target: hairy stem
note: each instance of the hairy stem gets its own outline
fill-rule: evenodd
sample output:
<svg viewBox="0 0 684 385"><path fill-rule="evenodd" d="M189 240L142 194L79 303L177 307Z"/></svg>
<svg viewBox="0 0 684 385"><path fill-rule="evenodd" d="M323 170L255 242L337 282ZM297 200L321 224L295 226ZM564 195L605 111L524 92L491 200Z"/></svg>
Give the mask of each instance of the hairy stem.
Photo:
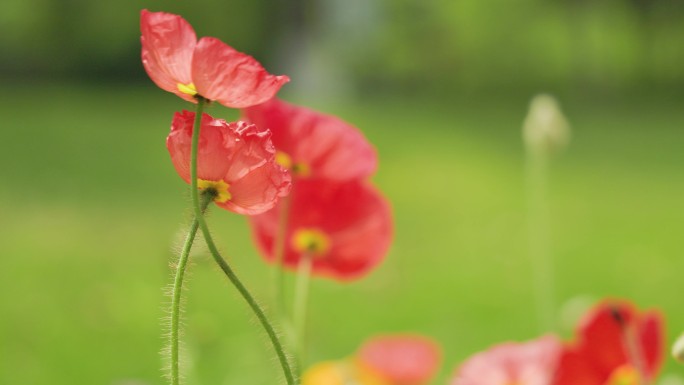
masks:
<svg viewBox="0 0 684 385"><path fill-rule="evenodd" d="M252 310L267 333L277 355L288 384L289 385L295 385L293 373L282 346L276 333L272 325L261 308L253 297L228 264L220 254L213 240L207 224L202 214L198 189L197 168L198 148L202 115L206 99L198 97L197 108L192 138L191 157L191 194L196 217L198 221L207 245L212 256L223 272L235 287Z"/></svg>
<svg viewBox="0 0 684 385"><path fill-rule="evenodd" d="M179 332L181 299L184 277L189 256L199 225L197 218L194 218L191 224L190 229L185 239L177 265L172 290L170 344L171 368L171 381L172 385L179 385L180 381L179 360ZM212 196L208 194L202 194L201 205L201 210L203 214L212 199Z"/></svg>

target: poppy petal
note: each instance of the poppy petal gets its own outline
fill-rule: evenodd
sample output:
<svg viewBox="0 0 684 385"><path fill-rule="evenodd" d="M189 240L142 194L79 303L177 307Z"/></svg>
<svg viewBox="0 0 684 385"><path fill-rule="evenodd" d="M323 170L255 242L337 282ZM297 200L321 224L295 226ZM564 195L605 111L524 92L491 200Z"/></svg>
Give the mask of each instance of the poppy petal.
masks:
<svg viewBox="0 0 684 385"><path fill-rule="evenodd" d="M288 76L275 76L270 74L262 67L260 63L250 56L237 51L219 40L211 37L202 37L196 46L192 62L192 77L195 86L200 95L208 99L217 101L225 106L233 108L243 108L262 103L271 98L276 94L280 87L289 81Z"/></svg>
<svg viewBox="0 0 684 385"><path fill-rule="evenodd" d="M373 174L377 168L377 155L374 148L357 128L334 116L323 114L310 109L293 105L274 98L265 103L251 107L242 110L243 117L259 126L271 130L273 134L272 140L277 149L287 154L295 164L305 164L310 171L308 177L330 179L340 181L367 177Z"/></svg>
<svg viewBox="0 0 684 385"><path fill-rule="evenodd" d="M197 41L196 35L190 24L180 16L162 12L150 12L142 9L140 24L141 28L142 58L143 65L146 71L155 84L165 90L173 93L189 101L195 101L192 95L182 92L178 88L179 84L188 85L192 83L191 72L191 66L193 54Z"/></svg>
<svg viewBox="0 0 684 385"><path fill-rule="evenodd" d="M276 204L278 198L288 194L291 186L291 180L289 172L273 162L267 162L263 166L258 167L247 173L240 179L233 181L229 181L229 192L232 196L227 202L217 204L226 209L240 214L249 215L253 215L260 214L273 208Z"/></svg>

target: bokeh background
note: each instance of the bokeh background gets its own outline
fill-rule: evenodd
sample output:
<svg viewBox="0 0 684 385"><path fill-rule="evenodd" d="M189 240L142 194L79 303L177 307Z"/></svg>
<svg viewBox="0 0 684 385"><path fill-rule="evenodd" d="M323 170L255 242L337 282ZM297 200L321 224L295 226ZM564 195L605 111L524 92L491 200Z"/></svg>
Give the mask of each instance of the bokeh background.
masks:
<svg viewBox="0 0 684 385"><path fill-rule="evenodd" d="M444 384L460 360L499 341L530 339L542 333L535 318L531 260L526 256L524 154L520 132L530 98L540 91L557 96L573 128L573 143L552 163L549 196L559 332L567 338L577 310L603 297L629 298L643 307L660 308L667 317L669 342L684 329L682 230L684 226L684 109L684 2L677 0L231 0L160 1L4 0L0 5L0 177L0 384L165 384L161 376L162 322L168 302L163 290L171 280L169 267L190 217L188 188L173 171L164 143L173 112L188 107L182 100L155 87L140 65L139 13L142 8L183 14L201 36L215 36L260 60L270 72L292 76L280 97L337 115L361 128L379 150L381 165L374 180L393 204L397 238L384 264L365 279L347 284L317 279L312 284L309 362L346 357L369 335L409 330L432 336L444 346L444 363L434 384ZM280 371L261 331L246 307L199 247L187 290L186 343L188 384L273 384ZM255 252L245 218L215 209L209 220L220 245L250 288L272 309L272 271ZM236 113L217 105L209 112L218 117L235 118ZM665 373L684 375L684 368L668 360Z"/></svg>

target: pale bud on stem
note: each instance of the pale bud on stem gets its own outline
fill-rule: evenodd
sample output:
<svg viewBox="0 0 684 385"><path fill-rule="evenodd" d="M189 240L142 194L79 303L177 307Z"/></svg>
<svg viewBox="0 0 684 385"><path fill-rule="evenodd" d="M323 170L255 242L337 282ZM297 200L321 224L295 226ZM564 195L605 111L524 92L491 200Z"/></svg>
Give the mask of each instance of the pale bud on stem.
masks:
<svg viewBox="0 0 684 385"><path fill-rule="evenodd" d="M672 347L672 354L674 358L678 361L682 363L684 363L684 333L682 333L679 337L674 343Z"/></svg>
<svg viewBox="0 0 684 385"><path fill-rule="evenodd" d="M551 154L561 150L568 144L570 137L570 128L568 123L560 108L558 103L554 97L546 94L539 94L532 99L529 110L524 122L523 129L523 136L524 142L528 150L537 153Z"/></svg>

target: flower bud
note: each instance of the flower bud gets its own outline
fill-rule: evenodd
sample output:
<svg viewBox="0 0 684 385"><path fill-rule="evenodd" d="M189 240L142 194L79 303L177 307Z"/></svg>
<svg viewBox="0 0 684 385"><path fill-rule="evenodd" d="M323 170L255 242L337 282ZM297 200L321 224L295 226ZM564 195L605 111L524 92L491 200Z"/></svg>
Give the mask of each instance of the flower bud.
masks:
<svg viewBox="0 0 684 385"><path fill-rule="evenodd" d="M674 358L678 361L682 363L684 363L684 333L682 333L679 337L674 343L672 347L672 354Z"/></svg>
<svg viewBox="0 0 684 385"><path fill-rule="evenodd" d="M570 137L570 130L569 125L558 104L555 98L546 94L541 94L534 97L531 102L529 110L523 125L523 137L526 147L531 151L542 153L555 153L562 149L568 144Z"/></svg>

